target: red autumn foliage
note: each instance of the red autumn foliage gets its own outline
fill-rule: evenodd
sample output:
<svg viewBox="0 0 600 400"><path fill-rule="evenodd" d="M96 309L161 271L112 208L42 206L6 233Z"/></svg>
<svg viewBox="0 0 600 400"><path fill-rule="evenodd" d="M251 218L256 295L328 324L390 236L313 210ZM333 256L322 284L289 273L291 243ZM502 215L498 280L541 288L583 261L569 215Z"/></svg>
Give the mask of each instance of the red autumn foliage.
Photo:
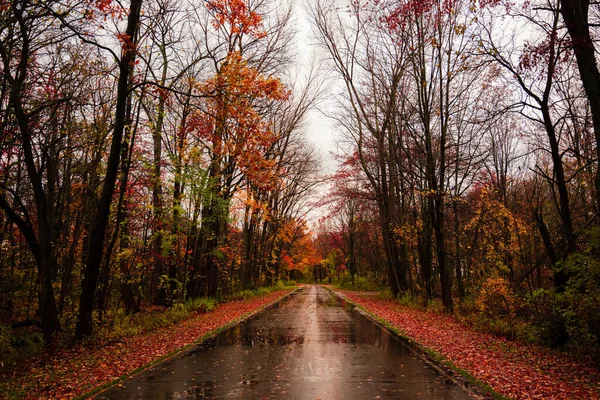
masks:
<svg viewBox="0 0 600 400"><path fill-rule="evenodd" d="M497 392L505 396L516 399L600 399L600 370L573 359L566 354L536 345L526 345L488 334L477 332L461 323L454 317L421 311L400 305L392 300L379 298L345 290L344 295L353 302L375 315L385 320L423 347L433 350L454 364L489 385Z"/></svg>
<svg viewBox="0 0 600 400"><path fill-rule="evenodd" d="M192 343L206 334L266 305L278 299L290 290L283 290L245 300L233 301L219 306L209 313L201 314L186 320L178 325L158 329L154 331L127 338L123 340L93 347L83 345L73 348L47 352L34 361L28 363L26 369L1 378L7 381L8 389L27 393L25 399L55 399L74 398L94 388L109 382L177 349Z"/></svg>

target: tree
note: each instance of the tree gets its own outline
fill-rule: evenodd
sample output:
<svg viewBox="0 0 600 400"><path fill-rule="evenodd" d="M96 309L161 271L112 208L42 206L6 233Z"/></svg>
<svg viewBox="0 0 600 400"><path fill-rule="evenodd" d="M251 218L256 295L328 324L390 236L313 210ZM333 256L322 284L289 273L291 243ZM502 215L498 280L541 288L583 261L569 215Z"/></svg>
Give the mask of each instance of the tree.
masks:
<svg viewBox="0 0 600 400"><path fill-rule="evenodd" d="M495 44L491 32L486 27L481 42L489 56L510 73L516 83L527 97L519 103L526 108L534 111L537 115L527 115L528 118L539 124L545 131L550 149L552 168L552 175L544 174L542 167L535 168L558 192L557 210L560 217L563 241L560 253L564 258L577 251L577 235L573 222L568 182L564 167L560 141L560 132L557 132L553 106L558 102L554 100L555 79L564 67L566 50L563 37L559 36L559 19L558 2L550 2L545 10L531 10L525 9L523 14L516 14L529 21L539 21L543 19L535 13L545 12L550 14L549 22L537 24L541 30L542 40L526 44L519 58L519 65L514 65L510 55L503 51L500 45ZM553 245L546 233L547 229L540 213L537 219L549 255L557 254ZM564 288L568 278L562 269L555 269L555 283L557 288ZM556 264L559 259L553 259L551 263Z"/></svg>
<svg viewBox="0 0 600 400"><path fill-rule="evenodd" d="M35 4L27 1L16 1L1 8L2 22L0 26L0 56L2 60L2 98L3 110L2 132L9 135L2 141L12 147L1 156L9 163L14 158L11 153L18 154L24 163L33 197L33 206L28 208L19 191L10 187L5 179L0 189L0 206L25 238L37 265L39 284L39 314L46 343L50 342L54 334L61 330L52 284L52 277L57 268L56 244L60 230L60 208L62 204L60 197L59 166L60 151L58 145L64 138L53 125L60 122L52 118L53 112L62 112L60 105L68 100L69 93L59 91L51 75L34 76L44 72L36 67L37 53L65 40L65 35L53 29L51 14L46 7L52 6L52 2ZM52 128L49 139L37 136L41 133L37 128L47 123ZM38 150L42 153L43 163L38 163L36 157ZM47 91L42 86L45 82ZM12 146L20 146L19 150Z"/></svg>
<svg viewBox="0 0 600 400"><path fill-rule="evenodd" d="M120 38L122 42L122 53L118 62L119 74L116 96L117 100L115 112L115 119L109 156L107 164L106 176L96 210L89 241L84 277L82 283L82 290L79 305L79 314L76 332L77 337L89 336L92 332L93 326L92 314L94 298L97 286L111 203L119 168L123 137L127 116L127 100L130 94L131 86L131 77L136 57L136 51L135 38L141 13L142 0L132 0L128 14L126 30Z"/></svg>
<svg viewBox="0 0 600 400"><path fill-rule="evenodd" d="M407 266L403 256L393 236L393 228L399 212L395 201L396 183L387 163L389 159L389 145L394 141L391 131L395 116L401 79L405 72L405 60L403 56L406 46L402 41L401 46L391 47L389 37L385 32L372 30L363 18L363 11L357 3L353 5L352 26L347 26L340 15L336 15L334 5L329 2L316 2L311 12L322 46L328 51L335 71L342 80L346 91L345 115L351 116L352 125L339 121L347 129L355 146L363 169L375 193L378 205L383 241L385 246L390 288L395 295L407 290ZM362 86L363 81L369 84Z"/></svg>
<svg viewBox="0 0 600 400"><path fill-rule="evenodd" d="M259 40L265 36L259 14L249 9L245 3L240 1L225 1L211 4L209 8L214 12L215 29L224 29L228 38L228 53L219 65L215 76L198 85L197 91L210 95L202 105L204 110L195 113L190 122L194 127L194 132L207 144L208 180L208 192L202 208L202 236L197 249L197 259L188 288L188 295L194 297L204 294L216 296L219 285L219 273L216 253L225 238L230 203L235 193L248 181L261 187L268 188L274 185L276 173L274 161L265 157L266 152L278 139L260 112L260 107L272 102L283 101L288 97L288 92L278 78L262 75L257 69L249 66L239 49L244 34ZM206 276L206 290L202 289L201 275Z"/></svg>
<svg viewBox="0 0 600 400"><path fill-rule="evenodd" d="M593 38L590 32L589 10L590 4L590 0L561 0L559 4L560 10L569 35L577 63L581 81L582 82L589 101L589 105L592 115L593 127L596 143L596 156L600 163L600 72L598 69ZM600 208L600 164L596 169L595 185L596 189L596 207Z"/></svg>

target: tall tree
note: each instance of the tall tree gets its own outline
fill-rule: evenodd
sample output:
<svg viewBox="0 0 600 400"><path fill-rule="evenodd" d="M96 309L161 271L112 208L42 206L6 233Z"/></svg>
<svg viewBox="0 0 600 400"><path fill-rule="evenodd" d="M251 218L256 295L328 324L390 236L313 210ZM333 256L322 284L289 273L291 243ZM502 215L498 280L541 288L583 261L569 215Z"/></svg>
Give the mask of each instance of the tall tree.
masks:
<svg viewBox="0 0 600 400"><path fill-rule="evenodd" d="M118 61L118 67L119 73L116 96L117 100L115 112L115 119L105 179L97 206L89 240L85 270L82 285L82 290L79 305L79 314L75 336L80 337L91 335L93 328L93 322L92 315L101 262L103 254L106 233L109 217L109 213L119 169L122 146L123 136L127 119L127 100L130 95L132 73L135 63L137 51L135 44L135 38L141 13L142 0L131 0L126 29L120 37L122 42L121 55Z"/></svg>
<svg viewBox="0 0 600 400"><path fill-rule="evenodd" d="M581 81L582 81L589 103L592 115L593 127L596 143L596 155L598 162L595 180L597 213L600 209L600 75L595 54L596 50L594 45L594 41L590 32L590 4L597 5L587 0L561 0L559 4L561 13L569 34L576 59Z"/></svg>

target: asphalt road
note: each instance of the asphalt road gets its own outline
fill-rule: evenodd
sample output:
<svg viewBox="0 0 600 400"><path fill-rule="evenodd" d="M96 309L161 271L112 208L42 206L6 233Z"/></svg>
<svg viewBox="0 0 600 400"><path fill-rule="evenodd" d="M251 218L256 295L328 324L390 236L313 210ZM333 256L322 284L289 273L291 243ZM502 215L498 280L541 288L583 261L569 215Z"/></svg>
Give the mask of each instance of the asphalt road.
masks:
<svg viewBox="0 0 600 400"><path fill-rule="evenodd" d="M97 395L99 399L309 399L335 400L370 399L466 399L470 396L459 387L447 382L403 343L350 307L326 289L319 286L305 286L273 307L199 345L181 353L129 379L121 386L114 387Z"/></svg>

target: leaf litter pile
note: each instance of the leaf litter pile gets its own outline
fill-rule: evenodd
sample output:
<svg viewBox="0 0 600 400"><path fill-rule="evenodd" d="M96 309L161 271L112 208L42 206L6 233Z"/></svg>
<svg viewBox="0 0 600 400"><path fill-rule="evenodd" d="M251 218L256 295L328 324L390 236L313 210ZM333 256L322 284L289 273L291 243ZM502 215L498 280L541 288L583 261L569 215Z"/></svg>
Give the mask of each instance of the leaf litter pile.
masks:
<svg viewBox="0 0 600 400"><path fill-rule="evenodd" d="M175 350L192 343L208 333L223 326L280 298L291 290L282 290L245 300L234 301L218 305L214 310L188 319L176 325L157 329L151 332L133 336L117 342L97 347L83 346L46 353L39 357L26 368L9 377L7 382L1 385L14 395L28 399L58 399L73 398L101 385L110 382Z"/></svg>
<svg viewBox="0 0 600 400"><path fill-rule="evenodd" d="M498 393L514 399L600 399L600 372L592 366L583 364L571 358L566 354L536 345L527 345L510 341L504 338L475 331L452 317L418 310L400 305L393 300L379 298L370 294L346 291L341 291L349 300L389 323L420 345L436 352L456 366L489 385Z"/></svg>

